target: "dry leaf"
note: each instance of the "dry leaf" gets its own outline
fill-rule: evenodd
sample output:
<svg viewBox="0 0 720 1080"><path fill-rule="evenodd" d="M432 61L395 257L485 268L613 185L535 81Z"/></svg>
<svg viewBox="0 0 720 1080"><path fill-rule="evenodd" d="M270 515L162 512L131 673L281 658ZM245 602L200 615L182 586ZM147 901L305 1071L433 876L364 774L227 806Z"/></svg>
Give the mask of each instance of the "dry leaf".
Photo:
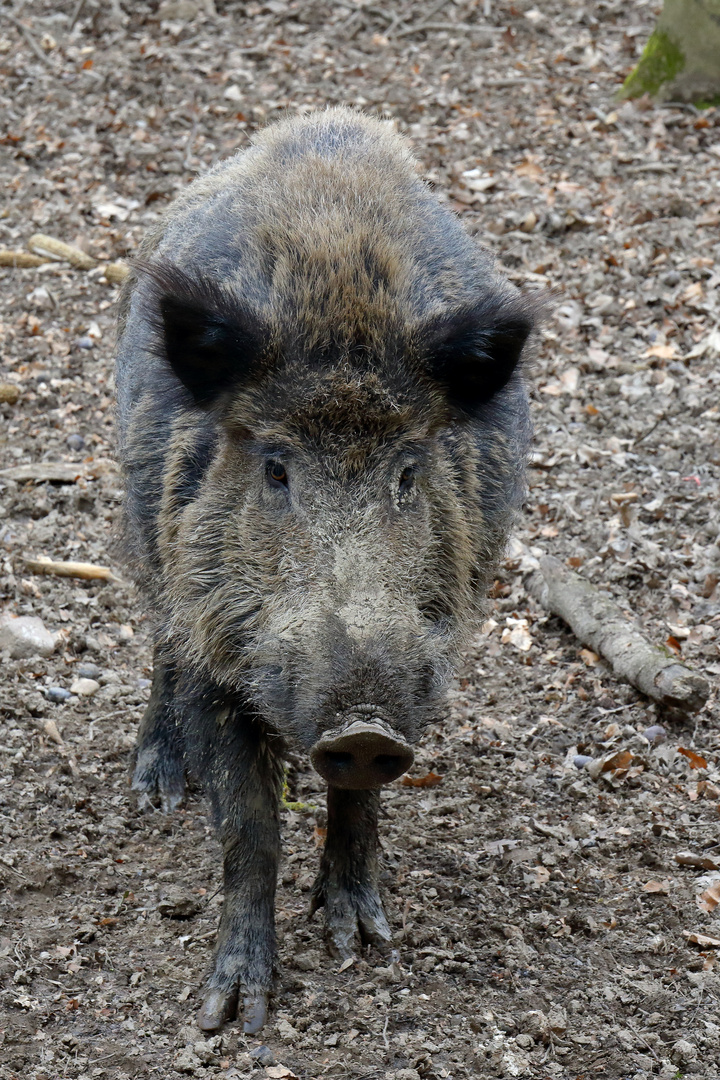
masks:
<svg viewBox="0 0 720 1080"><path fill-rule="evenodd" d="M585 648L579 650L578 655L585 665L589 667L595 667L600 657L596 653Z"/></svg>
<svg viewBox="0 0 720 1080"><path fill-rule="evenodd" d="M601 770L603 772L622 770L629 768L634 756L630 751L626 750L617 752L604 760Z"/></svg>
<svg viewBox="0 0 720 1080"><path fill-rule="evenodd" d="M720 902L720 881L717 881L702 893L695 898L699 909L708 913L712 913Z"/></svg>
<svg viewBox="0 0 720 1080"><path fill-rule="evenodd" d="M293 1071L283 1064L278 1064L276 1065L266 1067L266 1076L272 1078L272 1080L298 1080L297 1076Z"/></svg>
<svg viewBox="0 0 720 1080"><path fill-rule="evenodd" d="M692 932L685 930L681 933L687 938L689 942L696 944L702 947L720 947L720 939L697 932Z"/></svg>
<svg viewBox="0 0 720 1080"><path fill-rule="evenodd" d="M652 357L657 357L661 359L673 359L677 354L677 350L675 345L669 344L660 344L658 345L652 346L645 351L643 356L647 358Z"/></svg>
<svg viewBox="0 0 720 1080"><path fill-rule="evenodd" d="M431 772L421 777L415 777L403 776L401 783L406 786L423 788L436 786L443 780L443 776L437 774Z"/></svg>
<svg viewBox="0 0 720 1080"><path fill-rule="evenodd" d="M674 652L675 654L680 655L681 653L681 647L680 643L676 637L670 635L666 640L665 644L667 648Z"/></svg>
<svg viewBox="0 0 720 1080"><path fill-rule="evenodd" d="M541 887L549 881L550 877L550 871L544 866L539 865L533 868L534 880L534 887Z"/></svg>
<svg viewBox="0 0 720 1080"><path fill-rule="evenodd" d="M689 760L691 769L703 769L707 768L707 761L701 755L690 749L682 747L678 747L678 752L684 756Z"/></svg>
<svg viewBox="0 0 720 1080"><path fill-rule="evenodd" d="M342 973L354 964L355 958L351 956L346 958L342 963L338 969L338 973Z"/></svg>
<svg viewBox="0 0 720 1080"><path fill-rule="evenodd" d="M679 864L706 870L720 870L720 861L709 856L696 854L688 851L684 851L675 853L674 859Z"/></svg>
<svg viewBox="0 0 720 1080"><path fill-rule="evenodd" d="M670 884L667 880L662 882L654 880L650 880L643 886L643 890L651 894L668 895L670 886Z"/></svg>

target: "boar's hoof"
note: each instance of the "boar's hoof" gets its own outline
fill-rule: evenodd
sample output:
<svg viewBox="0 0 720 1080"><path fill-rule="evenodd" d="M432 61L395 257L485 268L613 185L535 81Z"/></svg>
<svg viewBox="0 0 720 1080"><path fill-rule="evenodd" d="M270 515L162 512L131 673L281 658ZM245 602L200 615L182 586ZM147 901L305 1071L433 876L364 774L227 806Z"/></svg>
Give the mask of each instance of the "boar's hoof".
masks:
<svg viewBox="0 0 720 1080"><path fill-rule="evenodd" d="M141 810L155 809L159 805L163 813L172 813L181 805L185 796L185 784L183 768L173 761L166 761L157 747L142 747L138 749L132 776L131 789L138 794L137 806Z"/></svg>
<svg viewBox="0 0 720 1080"><path fill-rule="evenodd" d="M222 1027L227 1021L234 1020L237 1014L238 998L237 990L224 991L219 989L211 989L208 993L197 1017L198 1028L205 1031L214 1031ZM245 1034L253 1035L260 1031L267 1021L268 999L266 994L261 993L243 997L243 1030Z"/></svg>
<svg viewBox="0 0 720 1080"><path fill-rule="evenodd" d="M200 1029L206 1031L213 1031L223 1026L226 1021L235 1019L237 1011L238 997L237 990L224 991L219 989L210 989L207 994L197 1017L197 1024Z"/></svg>
<svg viewBox="0 0 720 1080"><path fill-rule="evenodd" d="M310 912L311 917L319 907L324 907L325 926L329 951L342 961L353 956L355 939L358 934L362 946L372 945L384 954L389 951L392 941L392 935L377 889L368 885L362 886L357 892L319 880L314 886Z"/></svg>
<svg viewBox="0 0 720 1080"><path fill-rule="evenodd" d="M258 995L248 996L243 999L244 1014L243 1025L243 1030L245 1034L255 1035L264 1026L267 1020L267 995L263 994L256 994Z"/></svg>

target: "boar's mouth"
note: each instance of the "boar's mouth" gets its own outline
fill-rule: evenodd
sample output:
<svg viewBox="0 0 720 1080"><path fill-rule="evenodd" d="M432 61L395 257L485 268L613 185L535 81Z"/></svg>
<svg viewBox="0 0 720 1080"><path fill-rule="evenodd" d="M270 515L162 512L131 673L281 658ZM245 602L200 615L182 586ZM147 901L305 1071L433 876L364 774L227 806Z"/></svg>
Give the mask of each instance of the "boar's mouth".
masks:
<svg viewBox="0 0 720 1080"><path fill-rule="evenodd" d="M395 780L412 765L414 754L408 743L378 717L353 720L341 727L325 733L310 751L311 762L318 773L330 784L339 788L360 790L378 788Z"/></svg>

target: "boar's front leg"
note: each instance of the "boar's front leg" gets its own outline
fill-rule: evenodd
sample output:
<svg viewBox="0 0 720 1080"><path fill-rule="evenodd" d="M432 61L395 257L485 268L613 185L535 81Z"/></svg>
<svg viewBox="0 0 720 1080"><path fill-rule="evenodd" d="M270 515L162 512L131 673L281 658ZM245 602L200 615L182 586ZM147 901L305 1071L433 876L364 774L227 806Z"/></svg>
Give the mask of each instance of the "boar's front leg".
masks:
<svg viewBox="0 0 720 1080"><path fill-rule="evenodd" d="M266 1020L268 998L274 978L276 953L274 919L274 906L280 849L279 806L282 783L281 747L271 742L262 724L235 708L222 708L206 699L206 705L190 712L190 746L198 749L197 762L218 822L224 865L224 900L213 967L197 1023L202 1030L215 1030L237 1015L239 997L243 997L244 1031L250 1035L258 1031Z"/></svg>
<svg viewBox="0 0 720 1080"><path fill-rule="evenodd" d="M378 884L378 830L379 790L342 790L329 785L327 798L328 816L327 835L319 873L312 890L311 915L323 905L330 947L342 960L351 957L355 935L359 932L362 944L374 944L385 951L393 939L380 898Z"/></svg>
<svg viewBox="0 0 720 1080"><path fill-rule="evenodd" d="M174 811L183 800L185 792L185 771L184 742L177 705L177 678L172 665L164 660L158 649L154 652L153 675L150 699L139 729L132 773L132 789L139 794L139 804L141 808L151 807L157 799L160 803L162 810L167 813Z"/></svg>

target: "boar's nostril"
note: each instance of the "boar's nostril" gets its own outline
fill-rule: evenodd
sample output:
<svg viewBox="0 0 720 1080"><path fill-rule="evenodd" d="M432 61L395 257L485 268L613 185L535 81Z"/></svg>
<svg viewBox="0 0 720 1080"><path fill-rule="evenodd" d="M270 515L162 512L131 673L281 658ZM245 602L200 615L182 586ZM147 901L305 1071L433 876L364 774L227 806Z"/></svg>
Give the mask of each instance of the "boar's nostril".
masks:
<svg viewBox="0 0 720 1080"><path fill-rule="evenodd" d="M374 758L373 763L379 773L386 775L394 780L404 769L402 766L402 758L398 755L380 754Z"/></svg>
<svg viewBox="0 0 720 1080"><path fill-rule="evenodd" d="M352 754L348 752L338 752L326 751L324 755L329 765L340 771L348 771L354 766L354 758Z"/></svg>
<svg viewBox="0 0 720 1080"><path fill-rule="evenodd" d="M360 790L380 787L393 781L409 768L413 759L413 753L405 739L383 722L362 720L352 722L333 732L326 733L311 750L311 761L318 773L332 785L343 788Z"/></svg>

